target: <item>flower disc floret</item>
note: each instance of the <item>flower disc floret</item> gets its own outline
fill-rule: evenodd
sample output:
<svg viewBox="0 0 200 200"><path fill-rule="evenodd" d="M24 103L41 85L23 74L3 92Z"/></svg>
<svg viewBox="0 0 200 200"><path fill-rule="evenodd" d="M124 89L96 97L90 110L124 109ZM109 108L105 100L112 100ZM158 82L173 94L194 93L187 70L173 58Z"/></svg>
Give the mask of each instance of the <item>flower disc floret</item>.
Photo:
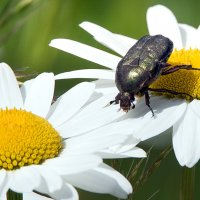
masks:
<svg viewBox="0 0 200 200"><path fill-rule="evenodd" d="M62 139L57 132L47 120L32 113L24 110L12 109L1 110L0 111L0 168L3 168L7 170L11 170L19 168L23 166L34 164L40 164L46 160L57 156L62 148Z"/></svg>
<svg viewBox="0 0 200 200"><path fill-rule="evenodd" d="M180 50L175 50L171 55L168 61L168 63L172 66L169 68L172 68L179 65L186 65L191 66L197 70L187 69L181 69L175 72L171 73L167 75L161 76L150 86L150 88L159 89L165 89L174 91L177 93L184 93L189 95L178 95L187 99L192 99L188 96L191 96L193 100L194 99L200 99L200 50L196 49L190 49L188 50L182 49ZM175 96L166 92L166 93L163 94L166 94L170 96Z"/></svg>

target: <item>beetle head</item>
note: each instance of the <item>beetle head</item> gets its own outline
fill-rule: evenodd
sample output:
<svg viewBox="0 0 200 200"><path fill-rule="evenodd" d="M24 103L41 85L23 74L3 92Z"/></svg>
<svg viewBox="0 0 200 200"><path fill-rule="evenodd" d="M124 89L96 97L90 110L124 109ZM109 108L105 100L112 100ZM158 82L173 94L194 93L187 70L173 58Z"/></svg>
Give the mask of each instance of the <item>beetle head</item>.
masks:
<svg viewBox="0 0 200 200"><path fill-rule="evenodd" d="M134 101L134 97L129 93L127 92L123 92L122 94L121 92L120 99L120 107L124 112L128 112L130 109L134 108L134 104L132 102Z"/></svg>

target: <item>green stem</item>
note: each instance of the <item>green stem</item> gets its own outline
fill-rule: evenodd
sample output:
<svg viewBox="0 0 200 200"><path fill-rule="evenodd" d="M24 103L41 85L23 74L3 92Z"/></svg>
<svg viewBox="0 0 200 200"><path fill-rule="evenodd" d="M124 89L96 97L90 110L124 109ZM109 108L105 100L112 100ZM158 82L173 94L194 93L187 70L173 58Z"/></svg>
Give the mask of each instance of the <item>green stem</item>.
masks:
<svg viewBox="0 0 200 200"><path fill-rule="evenodd" d="M181 174L181 178L180 195L180 200L194 200L194 195L195 179L195 167L191 168L182 167L184 168L180 169L182 170Z"/></svg>
<svg viewBox="0 0 200 200"><path fill-rule="evenodd" d="M19 193L17 193L11 190L8 190L7 195L7 200L23 200L23 195Z"/></svg>

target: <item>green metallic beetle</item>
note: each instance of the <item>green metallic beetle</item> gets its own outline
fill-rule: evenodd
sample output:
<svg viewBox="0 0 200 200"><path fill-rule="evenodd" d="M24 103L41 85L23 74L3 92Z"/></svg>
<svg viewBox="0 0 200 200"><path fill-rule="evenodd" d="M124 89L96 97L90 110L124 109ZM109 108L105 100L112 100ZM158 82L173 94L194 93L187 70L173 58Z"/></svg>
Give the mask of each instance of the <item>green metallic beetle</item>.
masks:
<svg viewBox="0 0 200 200"><path fill-rule="evenodd" d="M191 65L186 65L174 66L173 68L167 69L169 65L167 61L172 52L173 48L173 42L169 38L159 35L151 36L147 35L138 40L136 44L131 47L127 53L118 64L116 71L115 78L115 82L119 92L114 101L110 101L110 104L114 103L119 104L120 102L120 107L123 111L127 112L131 109L135 108L134 101L136 96L145 96L146 105L148 106L154 117L154 112L150 105L150 99L148 91L164 92L168 92L174 94L180 94L176 92L163 89L157 89L159 90L149 88L150 84L154 81L161 75L166 75L174 72L180 69L194 69Z"/></svg>

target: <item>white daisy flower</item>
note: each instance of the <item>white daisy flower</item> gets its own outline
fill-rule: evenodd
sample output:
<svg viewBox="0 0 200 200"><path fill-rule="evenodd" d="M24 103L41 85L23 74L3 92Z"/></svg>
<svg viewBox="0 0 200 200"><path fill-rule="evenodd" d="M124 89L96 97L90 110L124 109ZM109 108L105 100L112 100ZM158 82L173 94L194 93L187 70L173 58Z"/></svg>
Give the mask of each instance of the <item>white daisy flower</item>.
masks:
<svg viewBox="0 0 200 200"><path fill-rule="evenodd" d="M191 167L197 163L200 157L200 138L199 133L200 129L199 122L200 105L199 84L199 71L189 70L180 70L175 73L159 78L157 82L152 85L152 87L170 89L179 92L184 92L192 96L194 100L190 102L178 99L167 99L164 97L151 97L151 105L156 114L156 119L151 117L151 113L146 107L143 100L138 102L135 109L126 115L127 121L127 126L132 126L136 137L142 140L145 140L159 134L173 126L173 133L172 137L175 154L181 166ZM55 79L82 78L96 78L97 91L104 94L113 93L112 101L118 92L114 83L116 67L122 57L126 54L129 49L137 40L113 33L95 24L88 22L84 22L79 25L94 37L94 39L116 52L119 56L108 53L78 42L67 39L55 39L51 41L50 46L54 47L96 63L108 68L109 69L86 69L62 73L57 75ZM200 27L197 29L189 25L178 23L174 14L167 8L161 5L156 5L148 9L147 14L147 23L150 35L161 34L169 38L173 41L175 49L170 58L168 63L176 65L186 64L191 65L196 68L200 68Z"/></svg>
<svg viewBox="0 0 200 200"><path fill-rule="evenodd" d="M140 141L135 138L134 144L128 145L126 149L117 149L117 146L127 140L132 131L129 127L125 127L114 121L123 116L120 112L113 112L117 107L102 108L108 100L104 97L91 103L87 103L95 88L93 83L84 82L74 87L59 98L52 104L54 90L55 76L51 73L42 73L34 79L26 82L19 88L17 81L13 72L7 64L1 62L0 67L0 169L0 199L6 199L6 194L8 190L23 194L25 200L36 199L49 199L40 194L44 194L54 199L78 199L78 194L74 186L88 191L100 193L108 193L120 198L126 198L128 194L132 192L132 188L129 182L119 173L102 162L102 158L135 156L138 157L144 157L146 152L134 146Z"/></svg>

